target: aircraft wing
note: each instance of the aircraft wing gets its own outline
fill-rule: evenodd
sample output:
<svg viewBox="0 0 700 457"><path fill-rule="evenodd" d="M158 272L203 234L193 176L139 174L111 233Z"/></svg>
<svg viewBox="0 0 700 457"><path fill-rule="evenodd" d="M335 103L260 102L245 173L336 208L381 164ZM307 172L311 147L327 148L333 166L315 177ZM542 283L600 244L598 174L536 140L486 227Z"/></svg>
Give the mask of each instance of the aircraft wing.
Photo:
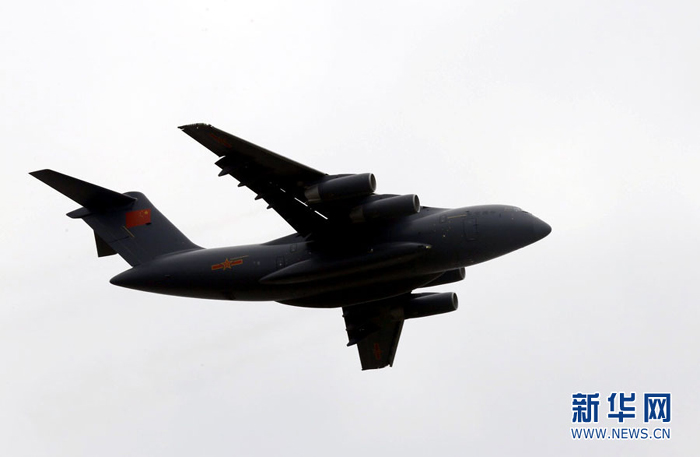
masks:
<svg viewBox="0 0 700 457"><path fill-rule="evenodd" d="M359 174L329 175L284 157L206 124L190 124L179 128L220 157L216 163L221 169L219 176L230 175L239 181L239 186L246 186L256 193L256 199L263 199L301 235L335 233L345 225L386 216L390 218L417 213L420 209L419 199L414 195L382 195L374 193L374 176L369 173ZM347 178L351 181L350 190L346 187L348 183ZM338 191L339 180L344 183Z"/></svg>
<svg viewBox="0 0 700 457"><path fill-rule="evenodd" d="M300 234L305 235L322 229L327 220L305 203L304 189L320 181L326 174L291 160L225 132L207 124L190 124L179 128L220 157L216 163L221 169L219 176L229 174L240 182L239 186L246 186L257 194L256 199L263 199L291 225Z"/></svg>
<svg viewBox="0 0 700 457"><path fill-rule="evenodd" d="M392 366L398 345L404 321L403 308L393 306L401 298L385 300L352 306L343 307L343 314L349 339L348 346L357 345L361 363L363 370L382 368L388 366Z"/></svg>

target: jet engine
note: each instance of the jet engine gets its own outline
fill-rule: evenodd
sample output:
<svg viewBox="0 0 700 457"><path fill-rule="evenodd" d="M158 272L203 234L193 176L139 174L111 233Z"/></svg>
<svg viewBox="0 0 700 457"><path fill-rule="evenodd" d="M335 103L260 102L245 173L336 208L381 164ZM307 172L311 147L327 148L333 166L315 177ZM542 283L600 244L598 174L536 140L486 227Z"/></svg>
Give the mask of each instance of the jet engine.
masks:
<svg viewBox="0 0 700 457"><path fill-rule="evenodd" d="M417 294L416 298L411 298L404 306L404 318L407 319L424 317L439 314L445 313L457 310L458 306L458 299L456 293L427 293L423 294Z"/></svg>
<svg viewBox="0 0 700 457"><path fill-rule="evenodd" d="M415 214L420 211L420 202L418 196L413 194L396 196L376 200L353 208L350 213L350 219L354 222L362 222L374 220L386 220L398 218Z"/></svg>
<svg viewBox="0 0 700 457"><path fill-rule="evenodd" d="M358 174L329 177L323 181L310 187L305 190L304 195L309 203L315 203L331 201L337 199L371 195L376 189L376 179L372 173L365 173L363 174Z"/></svg>

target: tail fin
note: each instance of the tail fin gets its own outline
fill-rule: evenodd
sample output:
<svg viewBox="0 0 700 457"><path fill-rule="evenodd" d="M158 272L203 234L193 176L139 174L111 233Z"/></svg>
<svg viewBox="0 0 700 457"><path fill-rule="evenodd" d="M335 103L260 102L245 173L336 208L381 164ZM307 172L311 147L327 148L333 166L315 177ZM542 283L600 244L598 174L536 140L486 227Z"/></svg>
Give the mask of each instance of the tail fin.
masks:
<svg viewBox="0 0 700 457"><path fill-rule="evenodd" d="M118 193L54 171L46 169L29 173L33 176L83 206L67 214L69 217L82 219L94 230L98 257L118 254L132 266L145 263L159 256L175 252L202 248L193 243L153 206L146 196L138 192Z"/></svg>

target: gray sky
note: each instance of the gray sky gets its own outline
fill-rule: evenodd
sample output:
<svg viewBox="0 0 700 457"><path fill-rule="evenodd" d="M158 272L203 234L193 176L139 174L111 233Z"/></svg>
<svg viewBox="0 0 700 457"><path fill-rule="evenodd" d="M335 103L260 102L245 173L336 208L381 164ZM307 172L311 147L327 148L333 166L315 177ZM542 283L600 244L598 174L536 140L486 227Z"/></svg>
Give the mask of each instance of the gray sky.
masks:
<svg viewBox="0 0 700 457"><path fill-rule="evenodd" d="M222 2L53 2L5 2L0 6L2 189L0 304L0 454L13 456L234 455L621 455L689 455L700 448L698 271L700 220L700 129L700 7L694 2L517 2ZM505 257L468 269L464 282L438 288L460 295L459 312L406 323L393 368L361 373L356 349L348 347L340 310L299 309L272 303L220 302L157 296L114 287L107 280L128 267L119 257L96 259L90 228L63 215L77 206L26 173L50 167L117 191L141 190L196 243L209 247L260 242L289 233L286 223L231 179L216 179L215 156L179 131L175 126L204 121L327 173L374 172L381 193L417 193L424 205L450 207L486 203L517 204L551 224L554 232L543 241ZM572 392L671 392L671 441L573 441L570 434ZM616 426L602 397L600 427ZM642 402L636 402L637 418L626 426L642 427Z"/></svg>

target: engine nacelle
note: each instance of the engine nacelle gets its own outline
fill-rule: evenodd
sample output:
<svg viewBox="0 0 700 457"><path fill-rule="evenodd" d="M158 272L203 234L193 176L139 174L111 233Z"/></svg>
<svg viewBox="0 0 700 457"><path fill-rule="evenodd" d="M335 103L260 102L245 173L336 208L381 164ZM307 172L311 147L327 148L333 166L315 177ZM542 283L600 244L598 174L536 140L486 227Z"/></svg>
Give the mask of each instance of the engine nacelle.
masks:
<svg viewBox="0 0 700 457"><path fill-rule="evenodd" d="M403 217L415 214L420 211L420 202L418 196L412 194L407 195L390 197L370 202L352 209L350 213L350 219L354 222L361 222L381 219L386 220Z"/></svg>
<svg viewBox="0 0 700 457"><path fill-rule="evenodd" d="M445 313L457 310L458 306L458 299L456 293L425 293L411 299L404 306L404 318L407 319L424 317L439 314Z"/></svg>
<svg viewBox="0 0 700 457"><path fill-rule="evenodd" d="M330 201L337 199L371 195L376 189L376 179L372 173L363 173L329 178L321 183L314 185L305 190L305 197L309 203L316 203Z"/></svg>

